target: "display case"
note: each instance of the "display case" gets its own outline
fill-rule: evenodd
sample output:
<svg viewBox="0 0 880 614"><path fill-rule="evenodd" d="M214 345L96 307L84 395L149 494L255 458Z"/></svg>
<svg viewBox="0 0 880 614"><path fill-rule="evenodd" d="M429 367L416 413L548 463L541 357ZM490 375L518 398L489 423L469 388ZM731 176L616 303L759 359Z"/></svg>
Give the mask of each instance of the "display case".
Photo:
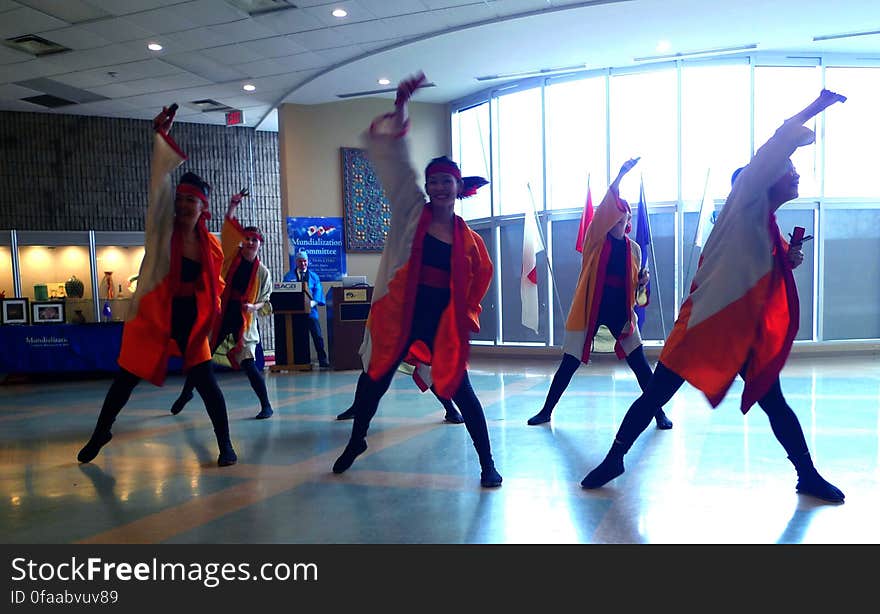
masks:
<svg viewBox="0 0 880 614"><path fill-rule="evenodd" d="M84 231L62 232L9 230L6 242L0 232L0 290L9 287L19 289L14 295L34 301L64 300L65 323L122 322L129 306L144 252L142 232L116 232ZM7 290L7 297L14 296Z"/></svg>
<svg viewBox="0 0 880 614"><path fill-rule="evenodd" d="M81 297L73 297L65 310L67 321L82 314L82 322L94 322L96 318L94 307L94 296L89 283L92 276L91 236L89 231L58 232L18 231L15 236L17 249L20 295L32 301L67 300L66 282L73 278L83 281L83 293Z"/></svg>
<svg viewBox="0 0 880 614"><path fill-rule="evenodd" d="M94 231L94 238L97 290L99 313L102 321L124 321L137 281L137 277L144 254L144 235L140 232L106 232Z"/></svg>

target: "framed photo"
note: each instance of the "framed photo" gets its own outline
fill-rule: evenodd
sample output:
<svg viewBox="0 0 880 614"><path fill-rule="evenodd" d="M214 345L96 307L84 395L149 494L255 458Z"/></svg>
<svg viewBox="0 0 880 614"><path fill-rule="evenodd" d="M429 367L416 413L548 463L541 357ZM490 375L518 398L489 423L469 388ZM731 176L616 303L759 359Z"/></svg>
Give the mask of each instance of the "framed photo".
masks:
<svg viewBox="0 0 880 614"><path fill-rule="evenodd" d="M32 324L65 323L64 301L41 301L31 303L31 312L32 316L31 320Z"/></svg>
<svg viewBox="0 0 880 614"><path fill-rule="evenodd" d="M0 315L3 325L18 324L29 324L28 318L29 312L28 308L29 298L8 298L0 299L2 302L2 311Z"/></svg>

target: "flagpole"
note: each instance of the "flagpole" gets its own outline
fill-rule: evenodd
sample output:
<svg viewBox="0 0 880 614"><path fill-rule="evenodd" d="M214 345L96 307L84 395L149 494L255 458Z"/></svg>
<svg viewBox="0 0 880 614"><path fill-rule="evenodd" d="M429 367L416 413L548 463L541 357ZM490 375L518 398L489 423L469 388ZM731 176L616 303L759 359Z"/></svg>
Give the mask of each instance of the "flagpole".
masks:
<svg viewBox="0 0 880 614"><path fill-rule="evenodd" d="M653 240L653 235L650 229L650 224L647 201L644 195L643 179L643 175L640 173L640 200L644 203L645 211L645 222L648 230L650 254L656 271L657 269L657 262L654 249ZM662 302L662 294L659 285L659 275L654 281L654 286L656 290L659 311L663 336L664 340L666 337L666 331L665 320Z"/></svg>
<svg viewBox="0 0 880 614"><path fill-rule="evenodd" d="M541 225L531 187L529 182L526 183L530 199L532 211L536 224L540 239L546 255L546 261L551 280L558 299L560 295L550 261L551 260L548 248ZM565 317L558 300L553 301L559 309L560 315Z"/></svg>
<svg viewBox="0 0 880 614"><path fill-rule="evenodd" d="M700 222L702 218L702 213L705 202L707 191L710 172L711 168L707 168L707 172L704 186L704 190L698 215L698 219L696 227L693 241L690 252L687 272L685 280L689 279L690 275L694 252L700 230Z"/></svg>

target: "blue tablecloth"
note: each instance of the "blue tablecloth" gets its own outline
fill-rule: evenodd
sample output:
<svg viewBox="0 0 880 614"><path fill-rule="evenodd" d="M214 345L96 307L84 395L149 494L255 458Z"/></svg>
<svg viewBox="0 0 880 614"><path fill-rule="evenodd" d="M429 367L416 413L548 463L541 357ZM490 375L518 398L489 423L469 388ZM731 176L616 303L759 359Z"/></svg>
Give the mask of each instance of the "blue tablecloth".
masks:
<svg viewBox="0 0 880 614"><path fill-rule="evenodd" d="M0 326L0 373L43 373L81 371L115 371L119 369L117 359L121 345L123 324L119 321L110 323L41 325L14 325ZM171 358L169 362L169 372L179 372L182 364L181 358ZM256 362L257 369L262 369L264 365L262 347L258 344Z"/></svg>

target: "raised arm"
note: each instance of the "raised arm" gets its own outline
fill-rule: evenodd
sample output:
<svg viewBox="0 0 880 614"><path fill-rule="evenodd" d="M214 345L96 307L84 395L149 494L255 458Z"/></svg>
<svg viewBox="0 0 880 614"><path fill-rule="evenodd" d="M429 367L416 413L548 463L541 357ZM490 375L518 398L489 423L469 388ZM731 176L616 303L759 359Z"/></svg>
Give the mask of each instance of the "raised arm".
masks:
<svg viewBox="0 0 880 614"><path fill-rule="evenodd" d="M619 194L619 184L623 177L637 164L641 157L635 157L637 158L632 158L623 163L616 177L609 187L609 190L613 191L615 194Z"/></svg>
<svg viewBox="0 0 880 614"><path fill-rule="evenodd" d="M226 217L231 219L235 217L235 211L242 201L243 198L249 195L247 188L244 188L238 193L232 196L226 212Z"/></svg>
<svg viewBox="0 0 880 614"><path fill-rule="evenodd" d="M833 104L846 101L846 97L827 89L823 89L816 99L799 112L787 120L794 123L803 124Z"/></svg>

